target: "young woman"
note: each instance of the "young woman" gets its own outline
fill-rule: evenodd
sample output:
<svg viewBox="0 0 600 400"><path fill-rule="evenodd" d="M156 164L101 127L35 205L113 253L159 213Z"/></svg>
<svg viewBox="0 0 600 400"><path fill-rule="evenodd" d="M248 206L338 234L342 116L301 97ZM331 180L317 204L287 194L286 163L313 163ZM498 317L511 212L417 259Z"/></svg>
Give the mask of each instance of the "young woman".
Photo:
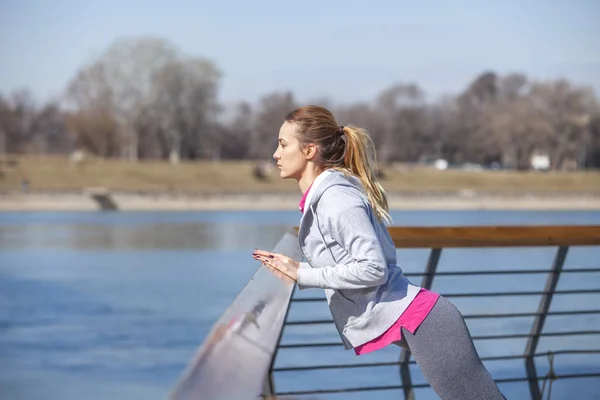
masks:
<svg viewBox="0 0 600 400"><path fill-rule="evenodd" d="M256 249L252 256L272 269L297 281L299 289L312 288L324 289L334 321L346 349L352 349L359 355L393 344L409 349L429 383L442 399L479 400L504 399L498 387L480 360L463 317L455 306L442 296L412 284L396 264L396 248L385 226L389 219L386 195L376 176L374 147L367 131L353 126L339 126L327 108L306 105L289 113L279 132L278 147L274 154L282 178L297 180L303 195L299 206L302 216L299 228L299 243L307 262L297 262L284 255Z"/></svg>

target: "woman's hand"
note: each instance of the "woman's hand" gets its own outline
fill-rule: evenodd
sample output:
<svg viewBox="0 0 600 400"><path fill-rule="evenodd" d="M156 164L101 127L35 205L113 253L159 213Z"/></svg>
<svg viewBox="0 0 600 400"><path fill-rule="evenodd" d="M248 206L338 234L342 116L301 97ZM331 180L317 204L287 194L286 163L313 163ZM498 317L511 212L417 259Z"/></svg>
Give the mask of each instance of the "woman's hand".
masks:
<svg viewBox="0 0 600 400"><path fill-rule="evenodd" d="M253 253L253 258L260 261L269 267L277 271L282 273L297 282L297 271L300 263L284 255L256 249Z"/></svg>

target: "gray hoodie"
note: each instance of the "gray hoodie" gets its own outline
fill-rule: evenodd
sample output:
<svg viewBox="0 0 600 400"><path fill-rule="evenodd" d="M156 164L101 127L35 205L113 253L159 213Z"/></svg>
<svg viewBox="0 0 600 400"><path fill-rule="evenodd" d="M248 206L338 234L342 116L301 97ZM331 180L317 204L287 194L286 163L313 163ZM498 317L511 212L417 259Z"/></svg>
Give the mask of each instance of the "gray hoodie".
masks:
<svg viewBox="0 0 600 400"><path fill-rule="evenodd" d="M307 262L302 262L298 271L298 286L300 290L308 288L321 288L325 290L326 298L336 326L346 349L361 345L383 334L403 313L421 288L408 281L396 263L396 248L384 224L378 221L369 203L359 179L334 170L329 170L316 187L312 187L299 228L299 243Z"/></svg>

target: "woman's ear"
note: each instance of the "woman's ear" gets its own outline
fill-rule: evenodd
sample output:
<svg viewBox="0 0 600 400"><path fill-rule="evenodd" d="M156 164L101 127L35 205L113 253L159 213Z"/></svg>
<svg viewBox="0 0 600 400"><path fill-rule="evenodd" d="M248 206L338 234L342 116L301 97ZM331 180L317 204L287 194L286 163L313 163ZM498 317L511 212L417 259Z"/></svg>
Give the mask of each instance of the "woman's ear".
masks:
<svg viewBox="0 0 600 400"><path fill-rule="evenodd" d="M316 145L311 143L311 144L306 145L304 149L304 152L306 159L310 160L315 157L316 154L318 149Z"/></svg>

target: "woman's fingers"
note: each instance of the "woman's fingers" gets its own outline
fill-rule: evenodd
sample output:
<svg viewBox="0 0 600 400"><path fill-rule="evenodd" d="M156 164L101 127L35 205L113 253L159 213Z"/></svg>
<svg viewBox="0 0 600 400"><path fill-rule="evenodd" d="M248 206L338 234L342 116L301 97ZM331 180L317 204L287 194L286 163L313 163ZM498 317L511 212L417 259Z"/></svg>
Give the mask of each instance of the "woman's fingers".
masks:
<svg viewBox="0 0 600 400"><path fill-rule="evenodd" d="M273 258L275 257L275 253L274 253L267 251L256 249L255 249L253 253L253 255L257 255L262 256Z"/></svg>
<svg viewBox="0 0 600 400"><path fill-rule="evenodd" d="M278 278L286 282L289 282L294 280L294 278L293 278L272 264L268 262L263 262L263 265L274 275Z"/></svg>
<svg viewBox="0 0 600 400"><path fill-rule="evenodd" d="M253 253L253 258L264 262L267 261L278 262L285 262L286 257L278 254L266 252L257 252Z"/></svg>
<svg viewBox="0 0 600 400"><path fill-rule="evenodd" d="M294 281L294 278L293 278L268 262L264 262L263 265L264 265L277 277L287 282L288 281Z"/></svg>
<svg viewBox="0 0 600 400"><path fill-rule="evenodd" d="M295 280L296 275L295 270L285 263L282 263L281 261L267 256L253 255L253 258L261 262L268 267L274 270L278 271L283 274L287 277Z"/></svg>
<svg viewBox="0 0 600 400"><path fill-rule="evenodd" d="M256 259L266 264L271 267L281 271L289 275L289 268L281 263L272 259L263 257L260 257Z"/></svg>
<svg viewBox="0 0 600 400"><path fill-rule="evenodd" d="M293 260L290 258L282 254L261 250L256 249L253 253L253 257L257 260L257 257L262 257L265 259L271 259L279 261L282 263L287 264L293 264Z"/></svg>
<svg viewBox="0 0 600 400"><path fill-rule="evenodd" d="M286 278L290 278L296 280L298 265L290 258L284 255L263 250L255 249L252 255L254 259L259 261L276 271L278 271L286 276Z"/></svg>
<svg viewBox="0 0 600 400"><path fill-rule="evenodd" d="M273 259L263 256L255 256L257 255L253 256L254 259L262 262L266 262L271 260Z"/></svg>

